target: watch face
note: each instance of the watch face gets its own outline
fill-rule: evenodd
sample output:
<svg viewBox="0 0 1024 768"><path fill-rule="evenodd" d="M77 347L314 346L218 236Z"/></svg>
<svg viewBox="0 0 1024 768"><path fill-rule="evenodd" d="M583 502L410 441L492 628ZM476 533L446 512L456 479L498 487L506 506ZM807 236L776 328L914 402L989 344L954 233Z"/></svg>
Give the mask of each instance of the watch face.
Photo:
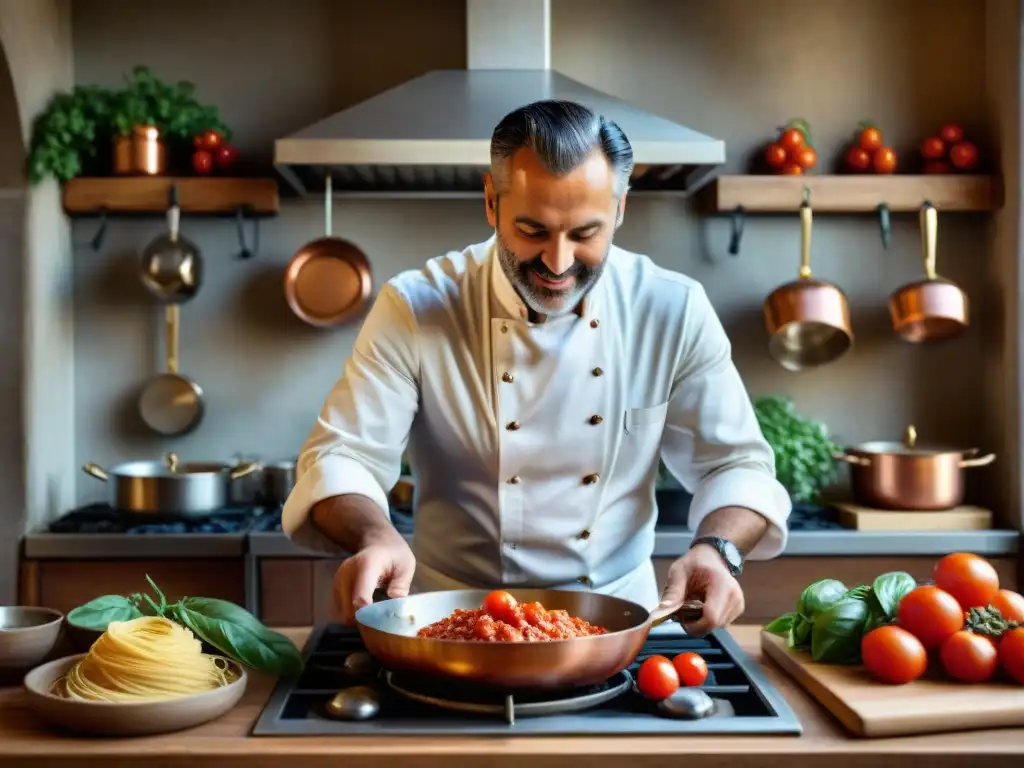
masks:
<svg viewBox="0 0 1024 768"><path fill-rule="evenodd" d="M742 565L742 557L737 547L732 542L723 542L724 555L729 563L733 566L737 568Z"/></svg>

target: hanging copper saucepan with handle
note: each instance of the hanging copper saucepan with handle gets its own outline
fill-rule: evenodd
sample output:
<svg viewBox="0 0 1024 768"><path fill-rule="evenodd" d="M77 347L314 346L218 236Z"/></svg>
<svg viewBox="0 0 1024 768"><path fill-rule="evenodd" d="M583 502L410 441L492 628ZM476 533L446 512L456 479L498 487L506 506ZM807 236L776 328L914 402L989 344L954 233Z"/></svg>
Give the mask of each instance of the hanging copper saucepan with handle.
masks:
<svg viewBox="0 0 1024 768"><path fill-rule="evenodd" d="M351 242L332 236L332 178L328 172L325 182L325 235L304 245L293 257L286 270L284 278L284 292L286 300L293 313L304 322L315 327L324 328L341 325L358 317L367 306L373 289L372 272L366 255Z"/></svg>
<svg viewBox="0 0 1024 768"><path fill-rule="evenodd" d="M769 334L769 354L783 367L791 371L799 371L835 361L852 349L853 340L847 298L837 286L814 278L810 266L810 252L812 221L809 190L805 190L805 198L800 208L801 230L801 265L798 279L775 289L764 302L764 314L766 327Z"/></svg>
<svg viewBox="0 0 1024 768"><path fill-rule="evenodd" d="M890 296L889 309L894 331L907 341L917 343L947 339L957 336L969 326L969 302L966 293L953 282L936 274L937 222L937 211L932 203L925 201L920 213L925 274L925 279L901 287Z"/></svg>

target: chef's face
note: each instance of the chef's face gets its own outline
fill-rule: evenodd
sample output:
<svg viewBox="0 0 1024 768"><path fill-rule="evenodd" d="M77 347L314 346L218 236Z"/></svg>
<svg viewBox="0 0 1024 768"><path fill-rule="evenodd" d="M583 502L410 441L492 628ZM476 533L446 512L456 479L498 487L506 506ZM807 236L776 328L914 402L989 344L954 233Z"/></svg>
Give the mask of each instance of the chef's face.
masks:
<svg viewBox="0 0 1024 768"><path fill-rule="evenodd" d="M575 170L563 176L556 176L547 171L536 154L529 148L516 153L509 162L502 189L496 189L490 173L485 180L488 222L495 229L498 259L506 275L528 307L543 315L556 316L571 313L600 276L625 204L625 195L616 200L614 172L606 159L598 149Z"/></svg>

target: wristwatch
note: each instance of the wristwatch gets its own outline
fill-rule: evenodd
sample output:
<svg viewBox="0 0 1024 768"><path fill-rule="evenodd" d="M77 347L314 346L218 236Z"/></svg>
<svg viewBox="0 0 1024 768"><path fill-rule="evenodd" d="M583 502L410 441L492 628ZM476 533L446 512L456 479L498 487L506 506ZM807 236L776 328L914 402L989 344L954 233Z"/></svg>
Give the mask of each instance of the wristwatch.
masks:
<svg viewBox="0 0 1024 768"><path fill-rule="evenodd" d="M743 557L739 550L734 543L727 539L713 536L698 537L692 541L690 548L703 544L710 546L720 555L726 564L731 574L735 577L739 576L743 570Z"/></svg>

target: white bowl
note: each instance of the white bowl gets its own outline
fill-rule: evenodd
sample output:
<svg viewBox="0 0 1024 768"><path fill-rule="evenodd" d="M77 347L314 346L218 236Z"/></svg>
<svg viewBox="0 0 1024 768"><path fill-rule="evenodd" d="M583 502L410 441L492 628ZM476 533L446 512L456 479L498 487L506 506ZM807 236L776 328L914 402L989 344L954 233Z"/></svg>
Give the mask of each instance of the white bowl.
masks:
<svg viewBox="0 0 1024 768"><path fill-rule="evenodd" d="M39 716L50 723L74 732L110 736L134 736L173 732L197 726L220 717L232 709L242 697L246 688L247 676L244 668L231 661L232 668L240 676L230 684L210 691L164 700L126 703L99 701L82 701L63 698L49 693L52 687L70 668L88 654L80 654L58 659L35 668L24 677L24 684L30 708Z"/></svg>
<svg viewBox="0 0 1024 768"><path fill-rule="evenodd" d="M2 606L0 610L0 672L23 672L37 665L51 653L59 640L63 623L63 614L53 609L31 606Z"/></svg>

